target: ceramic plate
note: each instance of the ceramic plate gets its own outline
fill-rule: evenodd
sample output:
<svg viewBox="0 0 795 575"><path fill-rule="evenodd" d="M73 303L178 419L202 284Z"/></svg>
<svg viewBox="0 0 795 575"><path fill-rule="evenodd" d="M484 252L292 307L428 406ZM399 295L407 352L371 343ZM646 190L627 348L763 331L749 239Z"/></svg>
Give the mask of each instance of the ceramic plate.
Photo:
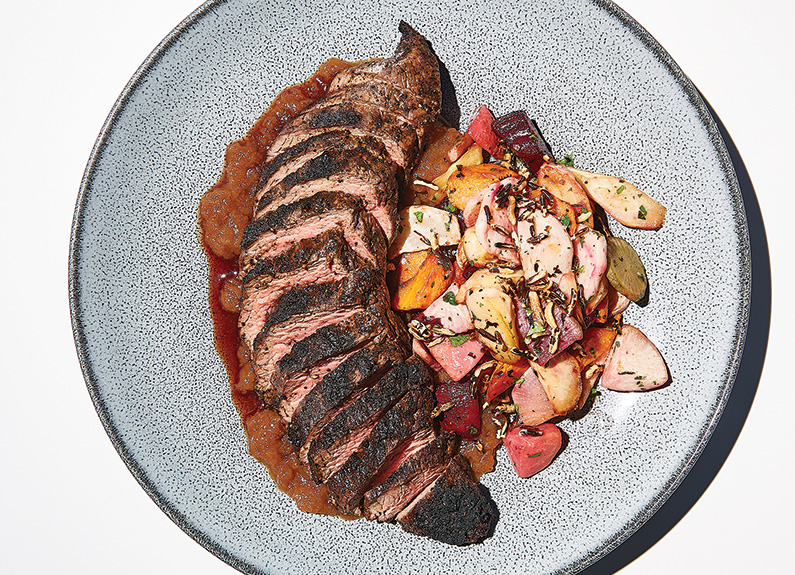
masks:
<svg viewBox="0 0 795 575"><path fill-rule="evenodd" d="M75 337L83 371L96 408L121 457L156 503L194 539L240 570L253 573L459 573L463 564L472 573L571 573L580 570L620 544L660 506L681 481L705 445L726 402L738 366L749 309L750 261L746 223L737 181L721 138L696 90L664 50L639 25L612 3L586 0L526 2L509 6L472 0L441 0L418 9L408 1L371 2L241 0L205 3L160 44L129 83L110 114L91 156L77 202L70 258L70 296ZM446 103L446 115L465 119L482 102L498 113L525 108L536 118L557 155L573 153L578 166L624 176L669 207L665 226L657 232L613 230L632 242L644 260L651 283L651 302L643 309L634 306L625 316L657 343L671 370L673 384L645 395L603 392L586 418L561 424L571 441L552 467L528 480L517 479L502 452L496 472L483 477L501 513L494 535L481 545L457 548L406 534L399 527L299 513L288 498L275 489L264 468L248 456L239 418L231 403L224 367L214 349L207 300L207 266L195 232L199 196L220 176L225 145L242 136L280 90L307 77L330 55L352 60L390 55L398 41L398 21L404 18L427 37L449 73L457 98Z"/></svg>

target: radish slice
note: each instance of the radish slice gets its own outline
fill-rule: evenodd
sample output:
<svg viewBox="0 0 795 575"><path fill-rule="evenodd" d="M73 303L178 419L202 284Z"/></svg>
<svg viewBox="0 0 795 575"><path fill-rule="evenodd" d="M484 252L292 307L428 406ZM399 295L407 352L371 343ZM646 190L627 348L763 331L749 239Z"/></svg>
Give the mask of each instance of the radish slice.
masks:
<svg viewBox="0 0 795 575"><path fill-rule="evenodd" d="M616 391L644 391L654 389L663 385L668 382L668 371L662 355L650 340L638 329L629 325L624 325L621 330L621 334L617 336L610 355L605 365L601 383L602 387Z"/></svg>
<svg viewBox="0 0 795 575"><path fill-rule="evenodd" d="M438 298L423 312L425 317L439 320L441 327L448 329L458 334L464 333L472 330L473 328L470 315L467 306L457 303L455 297L459 290L459 288L456 284L452 284L444 294Z"/></svg>
<svg viewBox="0 0 795 575"><path fill-rule="evenodd" d="M574 251L578 266L576 270L577 282L582 288L583 301L586 305L586 313L592 310L599 301L593 300L593 306L591 300L600 293L601 280L607 269L607 242L604 235L594 230L590 230L576 237L573 243Z"/></svg>

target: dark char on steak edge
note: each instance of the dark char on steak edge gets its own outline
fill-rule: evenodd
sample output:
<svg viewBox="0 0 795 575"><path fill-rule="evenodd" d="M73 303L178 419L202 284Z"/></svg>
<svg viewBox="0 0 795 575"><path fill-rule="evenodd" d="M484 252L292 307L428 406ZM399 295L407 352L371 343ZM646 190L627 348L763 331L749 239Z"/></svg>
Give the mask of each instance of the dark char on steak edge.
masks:
<svg viewBox="0 0 795 575"><path fill-rule="evenodd" d="M439 117L441 102L439 64L424 38L404 22L399 23L401 38L393 57L364 62L338 73L325 97L288 122L270 147L256 192L254 218L242 236L239 277L243 286L239 327L242 342L249 348L257 377L256 389L268 406L279 411L300 460L316 481L326 484L336 507L342 512L380 521L397 521L406 531L456 545L476 543L488 536L497 516L494 504L473 477L468 462L458 454L458 437L439 430L433 415L435 403L432 374L424 362L411 354L409 333L390 308L385 276L387 247L395 236L399 190L424 146L427 127Z"/></svg>

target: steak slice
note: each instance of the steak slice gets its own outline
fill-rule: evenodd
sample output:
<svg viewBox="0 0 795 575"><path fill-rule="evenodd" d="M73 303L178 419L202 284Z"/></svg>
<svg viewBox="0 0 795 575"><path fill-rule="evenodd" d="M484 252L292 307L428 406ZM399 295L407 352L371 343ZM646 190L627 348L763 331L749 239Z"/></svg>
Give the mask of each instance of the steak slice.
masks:
<svg viewBox="0 0 795 575"><path fill-rule="evenodd" d="M352 196L332 191L322 191L282 206L251 222L244 230L239 261L240 273L244 278L256 261L277 255L303 239L316 236L335 228L341 229L349 245L364 259L378 269L384 269L386 257L386 241L377 223L365 208L361 200Z"/></svg>
<svg viewBox="0 0 795 575"><path fill-rule="evenodd" d="M288 122L273 142L266 159L271 159L284 150L323 132L344 129L355 135L368 135L378 139L383 143L391 159L408 173L420 152L420 144L414 126L392 113L370 106L363 102L344 100L324 107L311 107Z"/></svg>
<svg viewBox="0 0 795 575"><path fill-rule="evenodd" d="M254 339L253 348L256 355L261 348L267 348L273 338L270 332L275 328L281 326L276 337L282 337L284 329L292 331L300 329L308 335L323 327L327 323L316 320L324 314L331 314L345 310L362 308L379 302L386 303L387 292L383 273L369 268L352 269L348 275L341 279L318 284L294 286L279 296L267 310L262 327Z"/></svg>
<svg viewBox="0 0 795 575"><path fill-rule="evenodd" d="M397 363L373 385L356 394L335 414L325 424L309 444L306 457L312 477L319 482L325 482L359 446L377 423L381 415L393 406L410 389L425 385L423 378L424 370L418 369L411 364L419 359L413 358L404 363Z"/></svg>
<svg viewBox="0 0 795 575"><path fill-rule="evenodd" d="M291 420L287 426L288 437L298 451L321 429L323 424L341 408L347 398L385 373L394 363L401 362L409 355L406 345L384 338L370 343L345 360L340 366L326 376L312 388L295 411Z"/></svg>
<svg viewBox="0 0 795 575"><path fill-rule="evenodd" d="M449 544L461 546L479 542L489 536L498 514L493 502L475 481L468 463L462 456L458 455L453 458L445 469L432 484L427 487L402 511L397 516L397 521L405 531Z"/></svg>
<svg viewBox="0 0 795 575"><path fill-rule="evenodd" d="M257 199L261 195L261 191L281 181L285 176L299 168L304 163L328 150L333 149L341 150L352 149L362 144L362 138L353 136L346 130L326 131L303 141L295 146L283 150L271 160L264 163L261 169L260 178L255 190ZM383 146L377 139L371 137L370 142L376 149Z"/></svg>
<svg viewBox="0 0 795 575"><path fill-rule="evenodd" d="M405 22L401 22L399 27L402 37L393 56L385 59L370 60L342 71L333 79L328 92L331 94L348 86L369 82L374 78L414 94L427 108L431 115L438 116L441 106L441 87L438 61L424 38Z"/></svg>
<svg viewBox="0 0 795 575"><path fill-rule="evenodd" d="M426 130L435 118L413 93L408 90L399 88L388 82L375 79L358 83L352 83L328 94L324 99L318 101L314 106L321 108L335 105L344 101L362 102L368 105L390 113L414 127L418 138L422 143Z"/></svg>
<svg viewBox="0 0 795 575"><path fill-rule="evenodd" d="M370 266L370 262L365 261L347 244L342 228L334 227L316 236L303 238L283 251L272 256L254 260L253 264L241 279L242 293L238 328L241 340L251 349L254 339L264 325L268 311L277 299L294 287L329 282L344 279L350 270Z"/></svg>
<svg viewBox="0 0 795 575"><path fill-rule="evenodd" d="M260 218L284 204L324 190L342 192L361 199L365 207L373 216L390 242L393 238L397 211L398 193L397 167L386 153L382 145L378 147L372 144L373 138L362 137L359 146L345 149L331 148L305 162L278 182L263 189L260 193L253 217Z"/></svg>
<svg viewBox="0 0 795 575"><path fill-rule="evenodd" d="M433 435L420 442L415 442L374 481L374 487L366 492L363 500L365 515L369 520L387 521L391 520L442 473L457 452L459 443L455 434L442 431L437 435Z"/></svg>
<svg viewBox="0 0 795 575"><path fill-rule="evenodd" d="M412 389L382 417L336 472L329 477L326 484L337 508L344 512L354 513L359 504L364 493L381 470L400 447L409 441L422 429L433 434L431 412L435 404L429 373L426 368L427 383L422 387Z"/></svg>
<svg viewBox="0 0 795 575"><path fill-rule="evenodd" d="M388 338L392 341L407 341L408 334L388 307L381 302L360 311L348 319L333 325L325 326L302 340L295 343L290 352L281 357L275 364L271 381L282 394L282 398L279 409L285 421L289 422L298 405L317 383L322 376L331 371L346 358L372 341Z"/></svg>

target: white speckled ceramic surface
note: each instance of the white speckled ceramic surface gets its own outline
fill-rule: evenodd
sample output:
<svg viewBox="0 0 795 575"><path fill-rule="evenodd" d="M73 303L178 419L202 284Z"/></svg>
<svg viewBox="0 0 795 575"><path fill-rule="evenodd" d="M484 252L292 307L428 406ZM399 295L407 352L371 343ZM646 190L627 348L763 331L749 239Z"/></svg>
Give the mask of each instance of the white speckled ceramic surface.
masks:
<svg viewBox="0 0 795 575"><path fill-rule="evenodd" d="M266 1L207 2L162 42L130 82L113 109L90 160L77 203L70 259L70 295L77 348L90 392L109 435L127 465L159 506L196 540L243 572L266 573L574 573L610 551L643 523L677 486L705 445L729 394L738 363L747 321L750 265L745 219L734 173L720 137L695 89L669 57L642 28L612 3L590 0L540 0L508 5L467 0L441 0L419 8L410 2ZM264 468L248 456L238 416L231 403L224 368L214 349L207 299L207 267L196 234L196 207L201 194L219 177L225 145L243 135L279 90L308 76L328 56L357 59L389 55L395 47L401 17L424 33L449 71L464 124L475 106L485 102L498 114L522 107L536 117L556 154L574 153L577 166L617 174L634 182L669 207L665 226L658 232L629 231L615 224L614 232L630 240L644 260L651 283L651 301L644 310L634 306L626 316L656 343L670 366L673 384L645 395L603 392L586 418L561 424L571 440L552 467L528 480L517 479L502 452L497 471L483 478L502 514L493 536L481 545L458 549L407 534L397 527L299 513L288 498L276 490Z"/></svg>

